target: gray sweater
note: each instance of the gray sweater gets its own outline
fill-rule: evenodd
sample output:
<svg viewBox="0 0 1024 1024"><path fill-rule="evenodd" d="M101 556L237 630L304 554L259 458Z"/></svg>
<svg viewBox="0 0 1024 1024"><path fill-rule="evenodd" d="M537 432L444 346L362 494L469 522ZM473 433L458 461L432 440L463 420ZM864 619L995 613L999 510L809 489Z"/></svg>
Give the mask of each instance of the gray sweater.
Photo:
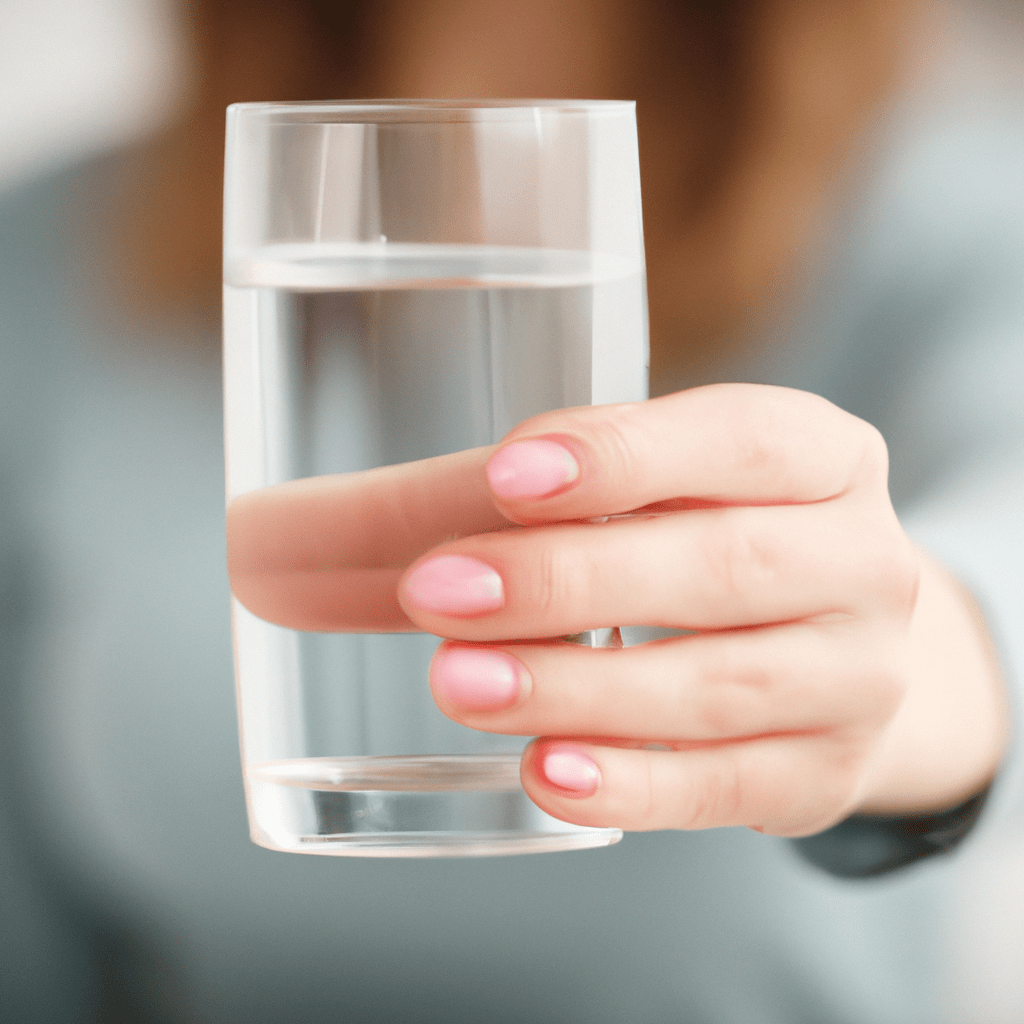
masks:
<svg viewBox="0 0 1024 1024"><path fill-rule="evenodd" d="M223 533L219 365L212 345L181 343L175 324L137 336L91 307L81 280L91 256L68 249L71 213L101 213L109 180L101 165L44 180L0 202L0 770L0 942L0 1019L18 1021L284 1022L341 1021L790 1024L798 1021L896 1023L1020 1019L1024 907L1024 769L1014 749L974 833L957 852L871 882L841 882L801 862L788 843L741 830L631 835L610 850L483 861L382 862L283 855L256 848L247 839L236 735ZM772 344L751 345L742 364L721 369L720 377L782 383L814 390L879 426L891 447L893 494L908 530L972 587L986 614L1016 700L1024 668L1024 109L1011 91L981 86L895 113L879 134L875 164L808 268L801 306Z"/></svg>

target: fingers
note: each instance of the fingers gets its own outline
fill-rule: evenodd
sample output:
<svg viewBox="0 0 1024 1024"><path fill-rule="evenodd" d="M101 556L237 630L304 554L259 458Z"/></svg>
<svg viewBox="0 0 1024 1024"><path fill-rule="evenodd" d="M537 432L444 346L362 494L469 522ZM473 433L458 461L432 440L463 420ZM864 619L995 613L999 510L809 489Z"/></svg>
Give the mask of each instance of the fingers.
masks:
<svg viewBox="0 0 1024 1024"><path fill-rule="evenodd" d="M818 832L839 820L856 799L856 775L849 767L857 761L850 738L824 734L813 738L782 736L679 752L606 745L578 740L540 739L526 748L521 769L523 785L531 799L551 815L577 824L627 830L682 829L746 826L771 834L793 836Z"/></svg>
<svg viewBox="0 0 1024 1024"><path fill-rule="evenodd" d="M565 524L474 536L440 547L412 566L399 585L399 600L408 617L424 630L449 638L478 641L560 636L606 625L650 625L703 630L731 628L816 617L888 612L895 603L899 615L910 616L916 564L893 519L838 505L827 510L816 504L757 508L736 507L621 519L601 524Z"/></svg>
<svg viewBox="0 0 1024 1024"><path fill-rule="evenodd" d="M638 404L579 408L548 413L526 421L509 434L487 464L488 478L498 507L510 519L526 525L618 514L648 506L686 508L708 504L774 504L823 501L845 493L855 481L866 480L885 487L887 460L884 443L875 429L817 396L784 388L731 384L693 389Z"/></svg>
<svg viewBox="0 0 1024 1024"><path fill-rule="evenodd" d="M740 625L808 613L799 587L784 602L754 603L732 623L722 610L741 580L779 582L772 566L786 555L786 547L740 525L730 533L728 524L704 545L705 557L687 549L676 562L640 553L632 565L621 543L619 565L610 557L602 568L592 543L571 551L557 549L550 534L537 537L532 558L516 569L509 560L518 552L493 535L475 548L442 548L436 553L474 559L484 566L449 561L441 566L459 579L432 581L448 595L448 612L418 604L406 576L402 596L395 598L396 573L425 551L452 538L504 531L511 523L599 517L639 507L675 508L824 501L842 493L859 474L884 478L885 449L870 428L815 396L773 388L734 385L699 389L638 405L567 410L536 418L517 429L502 450L479 449L417 463L282 485L235 499L228 511L229 572L234 593L257 616L295 628L317 630L403 630L417 627L451 636L480 639L488 635L483 622L451 628L451 621L499 612L495 637L553 635L612 622L696 626ZM690 601L648 611L657 592L674 600L680 593ZM615 600L629 588L638 591L635 613ZM545 613L562 595L571 600L560 620ZM579 524L560 536L574 545L585 536ZM694 514L688 531L691 541L702 533L701 518ZM588 580L593 608L575 597ZM673 539L654 537L661 528L651 526L651 536L669 553ZM692 610L702 580L705 615ZM516 608L534 607L534 618L521 621ZM562 431L556 438L529 433L551 427ZM564 587L570 569L576 582ZM675 570L675 584L663 577ZM799 557L792 566L799 578Z"/></svg>
<svg viewBox="0 0 1024 1024"><path fill-rule="evenodd" d="M611 623L671 626L717 632L624 652L574 651L556 643L504 645L489 662L483 648L442 647L431 675L435 698L448 715L476 728L544 737L528 747L522 766L523 783L533 800L556 817L582 824L641 829L745 825L787 836L825 829L855 805L868 759L905 693L898 639L914 608L919 563L893 514L886 489L887 453L878 431L815 396L776 388L726 385L692 390L639 405L568 410L537 417L512 431L488 462L486 474L498 508L512 521L534 528L519 535L471 538L413 566L400 585L400 603L413 620L444 636L474 641L553 636ZM633 513L622 520L587 525L587 520Z"/></svg>
<svg viewBox="0 0 1024 1024"><path fill-rule="evenodd" d="M857 804L865 759L904 696L904 680L892 667L891 636L866 637L845 623L803 624L690 636L616 650L589 649L556 642L489 647L450 643L441 646L431 666L431 687L437 704L449 717L472 728L518 735L542 735L527 750L520 770L527 793L549 814L579 824L638 830L670 828L689 829L743 825L780 835L808 834L828 827Z"/></svg>
<svg viewBox="0 0 1024 1024"><path fill-rule="evenodd" d="M351 474L296 481L241 496L230 504L227 515L228 562L232 591L250 611L262 618L297 629L318 630L392 631L414 628L397 602L395 590L403 568L424 551L454 536L506 528L510 522L495 510L482 470L491 449L477 449L439 458Z"/></svg>
<svg viewBox="0 0 1024 1024"><path fill-rule="evenodd" d="M742 825L781 835L807 834L826 828L856 806L863 778L862 767L905 695L905 680L896 667L897 633L878 626L871 635L842 621L698 634L621 649L590 649L559 642L488 647L450 642L439 647L431 667L431 690L442 712L466 726L491 732L542 736L526 750L521 772L528 793L548 814L580 824L636 830L670 828L690 829Z"/></svg>
<svg viewBox="0 0 1024 1024"><path fill-rule="evenodd" d="M436 703L447 716L471 728L512 735L599 736L658 743L676 748L776 734L813 733L843 723L886 722L903 696L899 677L880 667L884 636L867 646L862 636L852 637L845 624L818 626L792 624L770 628L694 635L614 650L591 649L560 642L490 647L447 642L438 649L431 666L430 683Z"/></svg>

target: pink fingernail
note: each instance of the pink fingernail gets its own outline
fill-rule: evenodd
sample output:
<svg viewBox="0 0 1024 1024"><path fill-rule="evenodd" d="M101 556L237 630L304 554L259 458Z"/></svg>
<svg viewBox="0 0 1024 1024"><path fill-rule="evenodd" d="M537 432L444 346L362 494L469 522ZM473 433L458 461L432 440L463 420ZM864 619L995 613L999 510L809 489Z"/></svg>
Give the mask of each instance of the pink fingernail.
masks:
<svg viewBox="0 0 1024 1024"><path fill-rule="evenodd" d="M486 472L489 484L494 494L503 498L537 498L547 496L575 481L580 476L580 467L573 455L563 446L551 440L535 439L510 443L497 451L488 462Z"/></svg>
<svg viewBox="0 0 1024 1024"><path fill-rule="evenodd" d="M601 782L601 774L597 764L589 757L576 748L560 747L549 748L542 758L541 770L548 782L574 795L583 796L590 795L597 790Z"/></svg>
<svg viewBox="0 0 1024 1024"><path fill-rule="evenodd" d="M502 579L491 566L474 558L456 555L434 557L419 565L405 580L404 589L410 603L421 610L449 616L472 616L500 609L505 601Z"/></svg>
<svg viewBox="0 0 1024 1024"><path fill-rule="evenodd" d="M501 652L461 647L441 648L431 664L430 677L435 689L445 699L468 710L481 711L499 710L513 704L529 681L529 676L522 664L515 659Z"/></svg>

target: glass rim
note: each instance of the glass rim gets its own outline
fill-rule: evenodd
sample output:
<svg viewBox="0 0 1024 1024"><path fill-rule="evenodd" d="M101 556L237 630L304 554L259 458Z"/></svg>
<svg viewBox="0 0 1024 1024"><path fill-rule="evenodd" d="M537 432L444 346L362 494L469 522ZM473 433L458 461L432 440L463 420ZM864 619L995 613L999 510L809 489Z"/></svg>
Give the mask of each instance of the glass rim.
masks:
<svg viewBox="0 0 1024 1024"><path fill-rule="evenodd" d="M374 99L239 102L227 107L229 117L257 117L280 123L366 123L407 121L426 123L440 123L456 121L509 120L528 120L542 113L590 116L605 114L633 114L636 104L634 100L522 99L415 99L390 98Z"/></svg>

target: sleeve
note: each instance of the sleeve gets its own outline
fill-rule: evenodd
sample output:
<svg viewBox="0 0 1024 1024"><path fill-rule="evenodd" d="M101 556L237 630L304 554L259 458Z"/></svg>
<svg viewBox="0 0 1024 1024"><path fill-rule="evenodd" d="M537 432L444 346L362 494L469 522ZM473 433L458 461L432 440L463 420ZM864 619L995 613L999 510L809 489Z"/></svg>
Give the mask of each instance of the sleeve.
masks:
<svg viewBox="0 0 1024 1024"><path fill-rule="evenodd" d="M987 842L1017 842L1024 838L1024 757L1021 747L1024 695L1024 96L983 90L943 102L929 111L904 111L891 123L879 160L835 246L834 258L820 275L789 340L795 358L804 353L802 364L778 381L816 391L881 429L890 449L890 490L904 529L972 591L984 615L1000 659L1014 714L1012 747L987 797L950 811L951 819L852 819L796 847L816 865L843 877L865 877L908 865L936 853Z"/></svg>

